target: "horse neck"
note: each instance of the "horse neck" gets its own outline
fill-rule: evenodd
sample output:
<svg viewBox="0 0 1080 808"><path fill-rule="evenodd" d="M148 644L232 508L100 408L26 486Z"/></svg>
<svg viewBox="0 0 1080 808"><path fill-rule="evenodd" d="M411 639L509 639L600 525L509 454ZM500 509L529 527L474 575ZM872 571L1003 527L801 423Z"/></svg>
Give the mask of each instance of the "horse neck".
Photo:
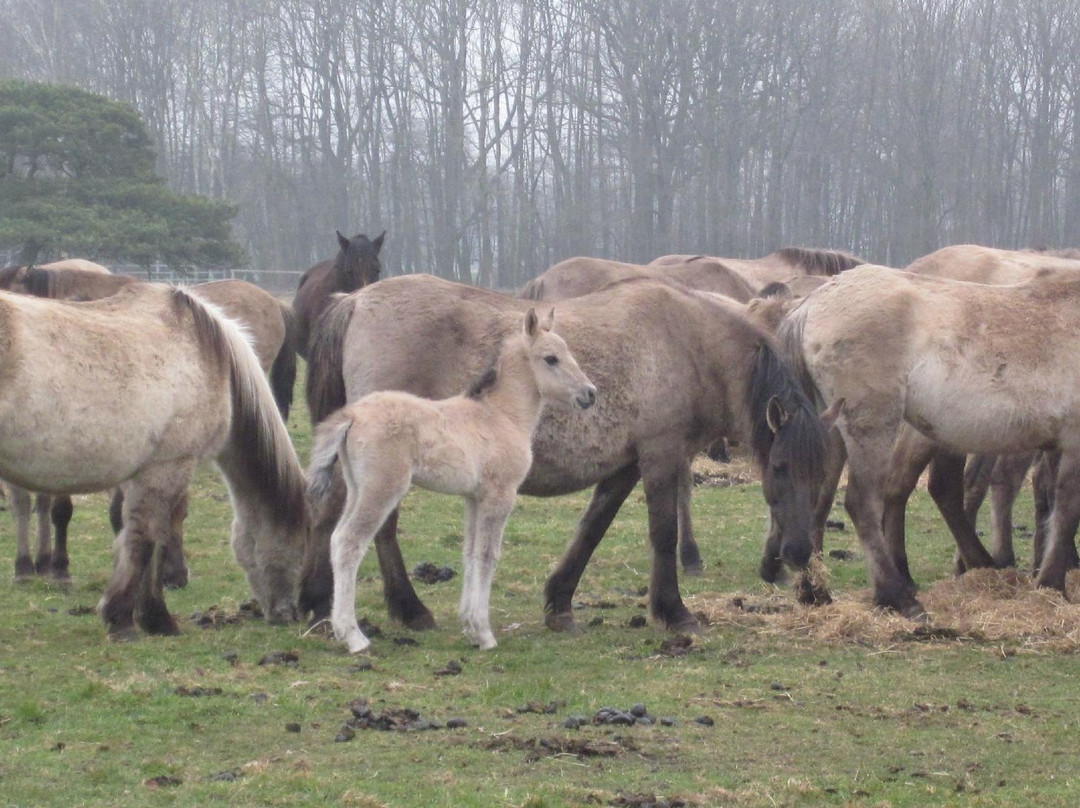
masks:
<svg viewBox="0 0 1080 808"><path fill-rule="evenodd" d="M507 341L498 357L496 382L484 398L488 404L501 412L530 436L538 423L543 402L533 373L530 366L523 338L515 337Z"/></svg>

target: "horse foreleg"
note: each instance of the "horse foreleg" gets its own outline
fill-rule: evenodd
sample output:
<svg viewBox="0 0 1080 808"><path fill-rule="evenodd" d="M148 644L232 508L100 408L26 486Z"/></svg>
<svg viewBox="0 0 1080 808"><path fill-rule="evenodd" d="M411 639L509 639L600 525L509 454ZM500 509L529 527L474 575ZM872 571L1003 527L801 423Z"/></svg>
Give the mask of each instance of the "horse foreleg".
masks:
<svg viewBox="0 0 1080 808"><path fill-rule="evenodd" d="M461 613L465 632L471 643L483 650L495 648L497 644L490 623L490 596L495 570L500 557L504 529L515 502L515 491L511 491L500 496L488 496L481 502L476 503L471 525L473 536L472 541L466 540L469 551L465 557L464 562L466 580L471 582L471 595L466 602L464 596Z"/></svg>
<svg viewBox="0 0 1080 808"><path fill-rule="evenodd" d="M691 506L694 482L689 458L679 472L678 537L680 559L684 572L688 574L697 574L703 571L704 566L699 547L693 535L692 516Z"/></svg>
<svg viewBox="0 0 1080 808"><path fill-rule="evenodd" d="M965 514L963 495L963 483L965 456L941 451L935 456L931 466L928 490L944 519L956 543L959 560L956 566L957 575L968 569L994 567L994 560L984 547L976 534L974 525Z"/></svg>
<svg viewBox="0 0 1080 808"><path fill-rule="evenodd" d="M644 487L649 521L649 532L652 549L652 572L649 590L650 614L669 629L679 631L697 631L700 627L698 621L683 603L678 586L676 555L678 532L677 526L678 504L678 470L658 456L646 457L642 459Z"/></svg>
<svg viewBox="0 0 1080 808"><path fill-rule="evenodd" d="M936 450L934 444L912 428L905 425L901 430L890 458L889 467L883 479L882 494L882 529L885 545L892 559L893 564L911 590L916 588L910 570L906 553L906 506L922 472L935 455Z"/></svg>
<svg viewBox="0 0 1080 808"><path fill-rule="evenodd" d="M1051 587L1064 592L1066 574L1075 551L1075 537L1080 518L1080 454L1062 452L1058 465L1053 490L1053 508L1049 520L1048 542L1035 585Z"/></svg>
<svg viewBox="0 0 1080 808"><path fill-rule="evenodd" d="M557 567L546 581L544 592L545 623L549 629L560 631L577 631L572 613L572 598L585 568L593 552L603 537L622 504L641 477L637 464L631 464L597 483L589 504L578 525L574 538Z"/></svg>
<svg viewBox="0 0 1080 808"><path fill-rule="evenodd" d="M70 582L69 561L67 545L68 541L68 530L73 514L73 505L70 496L61 495L53 497L49 517L53 527L54 535L54 544L52 553L51 574L54 579L61 582Z"/></svg>
<svg viewBox="0 0 1080 808"><path fill-rule="evenodd" d="M25 582L33 579L35 575L35 566L30 552L29 531L30 516L32 508L32 495L24 489L9 484L7 487L9 495L9 504L15 524L17 547L15 563L15 582Z"/></svg>
<svg viewBox="0 0 1080 808"><path fill-rule="evenodd" d="M37 494L34 498L34 509L37 525L37 548L35 558L35 571L38 576L46 576L52 568L52 529L49 516L52 503L52 496L45 494Z"/></svg>
<svg viewBox="0 0 1080 808"><path fill-rule="evenodd" d="M897 567L888 549L882 532L884 469L888 462L891 441L877 441L866 447L848 444L849 478L844 504L857 532L862 545L874 592L874 600L877 605L894 610L909 617L916 617L925 613L915 596L914 588L907 577Z"/></svg>

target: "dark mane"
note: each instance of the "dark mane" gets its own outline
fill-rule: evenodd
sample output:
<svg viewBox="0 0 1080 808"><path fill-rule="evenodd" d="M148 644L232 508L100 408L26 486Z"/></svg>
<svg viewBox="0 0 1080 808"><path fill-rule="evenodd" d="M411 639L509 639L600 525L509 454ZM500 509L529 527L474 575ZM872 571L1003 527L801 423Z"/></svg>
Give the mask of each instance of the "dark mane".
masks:
<svg viewBox="0 0 1080 808"><path fill-rule="evenodd" d="M20 265L11 265L0 269L0 289L9 290L14 282L19 272L24 268Z"/></svg>
<svg viewBox="0 0 1080 808"><path fill-rule="evenodd" d="M776 281L768 284L759 291L756 296L760 298L778 298L789 299L793 297L791 290L784 282Z"/></svg>
<svg viewBox="0 0 1080 808"><path fill-rule="evenodd" d="M767 461L776 436L766 419L769 400L776 396L789 416L782 432L784 439L791 442L792 473L802 479L812 479L821 474L825 452L826 434L816 411L791 367L768 341L763 341L755 352L750 384L747 389L747 405L752 418L751 449L760 468Z"/></svg>
<svg viewBox="0 0 1080 808"><path fill-rule="evenodd" d="M801 267L809 274L816 275L833 276L866 262L849 253L835 250L826 250L797 247L786 247L772 253L791 265Z"/></svg>
<svg viewBox="0 0 1080 808"><path fill-rule="evenodd" d="M53 272L35 267L31 267L27 271L23 280L27 293L37 297L50 298L54 296L54 283Z"/></svg>
<svg viewBox="0 0 1080 808"><path fill-rule="evenodd" d="M486 370L472 380L465 394L468 398L475 399L479 399L488 391L494 387L498 379L498 373L494 361Z"/></svg>
<svg viewBox="0 0 1080 808"><path fill-rule="evenodd" d="M1051 249L1044 247L1037 247L1023 250L1023 252L1031 252L1050 257L1055 257L1074 260L1080 260L1080 248L1073 248Z"/></svg>

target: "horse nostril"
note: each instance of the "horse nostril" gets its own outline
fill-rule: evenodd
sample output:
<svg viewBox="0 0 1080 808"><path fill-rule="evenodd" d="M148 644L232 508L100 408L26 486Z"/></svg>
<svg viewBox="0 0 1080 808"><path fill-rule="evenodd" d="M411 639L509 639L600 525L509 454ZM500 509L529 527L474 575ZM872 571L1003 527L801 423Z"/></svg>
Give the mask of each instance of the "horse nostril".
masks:
<svg viewBox="0 0 1080 808"><path fill-rule="evenodd" d="M582 393L577 396L577 403L581 409L587 409L595 403L597 394L595 388L589 387Z"/></svg>

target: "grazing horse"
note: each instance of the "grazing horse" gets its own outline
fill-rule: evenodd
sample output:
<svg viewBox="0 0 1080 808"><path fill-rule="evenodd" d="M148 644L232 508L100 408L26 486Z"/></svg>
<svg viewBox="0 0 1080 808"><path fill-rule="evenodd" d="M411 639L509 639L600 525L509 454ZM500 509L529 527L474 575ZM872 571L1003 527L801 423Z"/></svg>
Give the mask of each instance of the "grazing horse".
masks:
<svg viewBox="0 0 1080 808"><path fill-rule="evenodd" d="M667 266L699 262L719 262L742 277L756 293L771 283L782 282L798 275L808 275L830 277L864 263L861 259L845 251L815 249L796 247L783 248L757 259L715 258L708 256L670 255L659 257L652 262L650 266Z"/></svg>
<svg viewBox="0 0 1080 808"><path fill-rule="evenodd" d="M716 259L703 258L660 266L639 265L588 257L576 257L559 262L526 284L518 295L523 299L539 301L558 301L581 296L594 292L614 282L637 277L653 278L679 284L695 290L717 293L741 302L748 302L754 295L754 289L741 276Z"/></svg>
<svg viewBox="0 0 1080 808"><path fill-rule="evenodd" d="M546 624L553 629L575 629L570 602L589 558L637 481L643 481L653 559L649 594L651 615L670 629L693 630L699 625L679 595L676 566L677 508L680 475L691 457L716 438L728 435L744 440L756 457L772 517L785 526L783 556L790 565L802 569L810 559L808 535L812 492L818 480L824 435L822 423L769 336L744 318L739 305L648 279L633 279L559 305L559 330L582 369L602 392L596 405L584 413L553 405L545 409L533 440L533 466L519 491L536 496L562 495L595 485L593 496L566 554L545 585ZM386 279L341 300L320 321L312 340L307 393L314 422L347 403L377 390L402 390L433 399L454 395L487 366L502 340L518 329L529 302L420 274ZM396 541L396 512L391 514L375 537L390 615L413 627L431 627L433 620L411 586ZM328 614L331 589L327 523L316 526L305 567L300 607L322 618Z"/></svg>
<svg viewBox="0 0 1080 808"><path fill-rule="evenodd" d="M328 306L334 293L349 293L378 280L381 268L378 256L386 235L385 231L371 241L363 234L356 235L350 239L336 231L339 251L335 259L319 262L308 269L300 279L293 303L298 325L298 351L306 360L311 331L317 319Z"/></svg>
<svg viewBox="0 0 1080 808"><path fill-rule="evenodd" d="M292 401L297 369L295 319L290 307L259 287L242 280L222 280L191 286L204 299L219 306L227 315L242 323L252 339L260 365L269 376L274 397L283 419L287 418ZM12 509L16 522L17 548L15 580L20 582L49 573L59 582L70 580L67 546L67 530L73 511L70 498L65 496L52 497L51 517L55 538L40 517L51 509L49 495L38 495L38 544L35 560L30 560L28 495L12 491ZM0 289L49 298L82 301L102 299L130 286L145 283L138 278L83 268L50 268L41 267L10 267L0 271ZM168 586L185 586L188 576L182 549L182 538L178 532L167 552L163 576ZM123 495L118 491L109 510L114 530L120 532Z"/></svg>
<svg viewBox="0 0 1080 808"><path fill-rule="evenodd" d="M464 582L459 611L470 642L486 650L498 645L491 630L489 611L491 585L501 550L503 531L532 460L532 438L545 403L559 403L587 409L596 401L596 389L578 366L562 338L551 331L554 311L541 323L530 308L521 331L507 338L491 371L480 378L467 393L434 402L402 391L374 391L322 421L317 431L309 477L309 490L317 501L330 487L333 468L339 459L347 491L343 514L331 537L334 592L331 621L335 636L356 653L371 645L358 626L355 614L356 575L361 561L378 529L398 506L413 482L430 490L465 498Z"/></svg>
<svg viewBox="0 0 1080 808"><path fill-rule="evenodd" d="M200 460L214 459L228 484L234 510L231 545L268 620L295 618L298 573L307 526L303 474L254 353L240 327L192 291L140 283L99 301L78 304L0 292L0 477L24 488L54 494L90 492L120 486L125 496L113 575L99 607L111 637L131 636L135 622L150 633L176 634L178 627L164 604L161 575L164 545L182 514L190 478Z"/></svg>
<svg viewBox="0 0 1080 808"><path fill-rule="evenodd" d="M845 504L864 546L877 603L910 616L921 615L904 548L903 516L914 473L943 448L954 454L1019 452L1039 448L1059 449L1061 457L1054 489L1048 544L1036 583L1063 590L1068 551L1080 514L1076 483L1080 475L1080 364L1067 349L1080 335L1080 273L1045 258L1044 268L1024 284L995 286L953 281L881 267L864 267L840 275L805 299L781 324L780 337L825 402L845 401L839 424L848 457L849 480ZM965 561L986 550L965 545L966 533L953 531Z"/></svg>

